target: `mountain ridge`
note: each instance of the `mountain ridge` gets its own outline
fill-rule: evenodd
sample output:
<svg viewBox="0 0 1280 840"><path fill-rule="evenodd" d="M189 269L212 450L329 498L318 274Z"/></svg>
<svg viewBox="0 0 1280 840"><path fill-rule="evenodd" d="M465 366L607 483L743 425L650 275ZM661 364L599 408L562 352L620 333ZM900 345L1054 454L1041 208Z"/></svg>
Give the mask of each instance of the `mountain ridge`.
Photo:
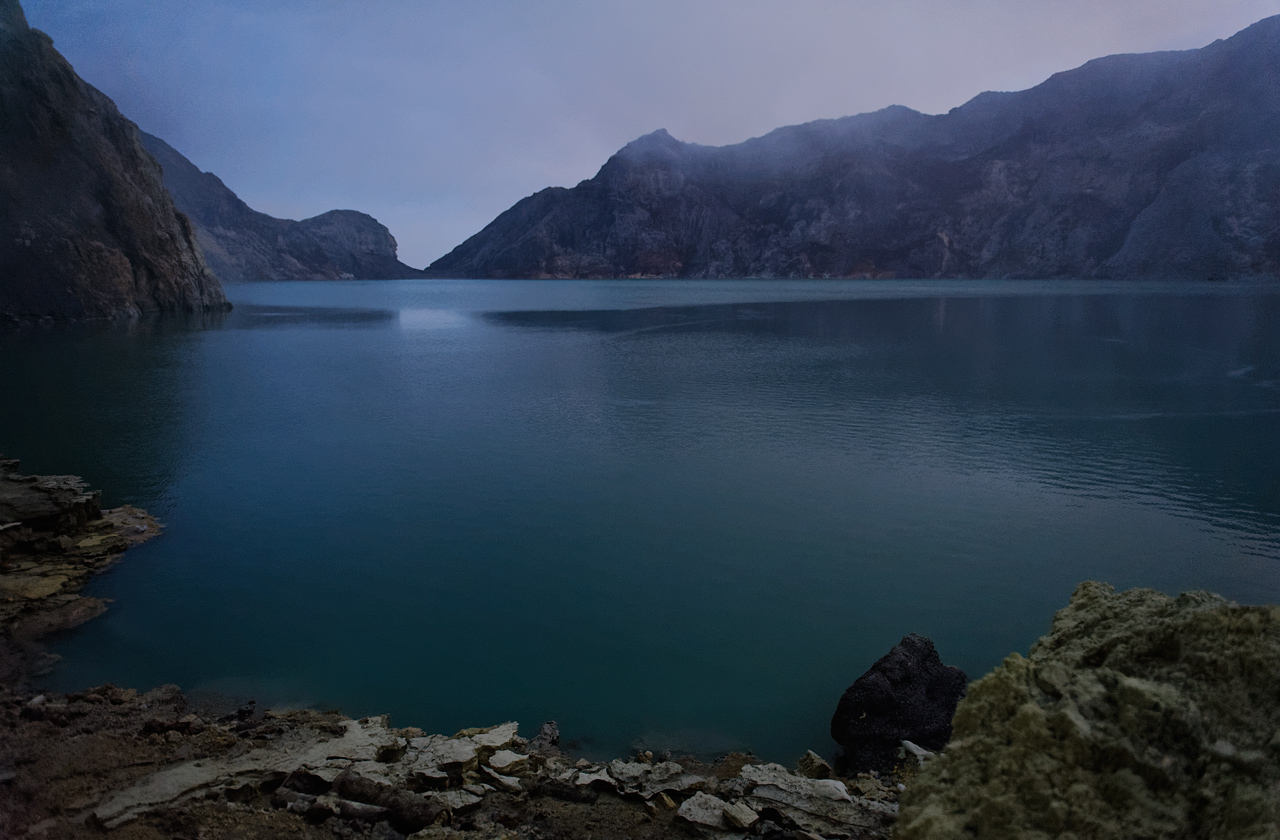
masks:
<svg viewBox="0 0 1280 840"><path fill-rule="evenodd" d="M300 221L276 218L251 208L213 173L204 172L160 137L142 132L142 144L162 164L164 183L178 207L191 219L209 265L224 281L375 279L402 279L422 277L424 273L397 260L397 242L387 229L370 215L354 210L334 210Z"/></svg>
<svg viewBox="0 0 1280 840"><path fill-rule="evenodd" d="M926 115L898 105L864 114L783 127L728 147L686 145L662 129L632 141L608 159L595 176L571 188L548 188L524 199L428 268L433 274L469 277L995 277L1204 278L1280 276L1280 18L1275 16L1197 50L1103 56L1021 92L984 92L944 114Z"/></svg>

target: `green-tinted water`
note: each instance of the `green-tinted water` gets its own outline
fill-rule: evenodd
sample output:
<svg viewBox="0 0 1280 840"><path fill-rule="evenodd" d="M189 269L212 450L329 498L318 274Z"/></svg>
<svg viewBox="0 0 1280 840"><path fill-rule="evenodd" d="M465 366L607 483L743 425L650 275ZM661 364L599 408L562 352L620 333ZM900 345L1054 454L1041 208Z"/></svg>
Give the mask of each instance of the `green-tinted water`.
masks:
<svg viewBox="0 0 1280 840"><path fill-rule="evenodd" d="M1280 287L936 282L403 282L232 286L236 312L199 322L28 331L0 337L0 448L34 472L75 472L105 490L107 504L134 502L161 516L168 531L93 584L91 593L117 599L109 613L61 642L56 686L160 683L368 713L391 711L395 722L439 732L515 718L529 729L552 717L590 753L622 753L632 742L710 752L745 746L778 761L830 746L825 729L842 689L907 631L932 635L945 659L977 676L1038 637L1080 579L1163 589L1211 588L1243 602L1280 601Z"/></svg>

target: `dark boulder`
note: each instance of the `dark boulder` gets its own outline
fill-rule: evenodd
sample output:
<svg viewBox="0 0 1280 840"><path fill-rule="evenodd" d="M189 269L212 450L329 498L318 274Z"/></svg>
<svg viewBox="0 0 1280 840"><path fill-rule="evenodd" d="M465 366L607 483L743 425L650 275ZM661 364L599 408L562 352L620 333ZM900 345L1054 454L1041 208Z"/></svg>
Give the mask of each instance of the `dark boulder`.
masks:
<svg viewBox="0 0 1280 840"><path fill-rule="evenodd" d="M832 720L831 736L844 749L840 761L841 769L848 774L873 770L888 773L896 763L902 739L934 751L942 749L950 738L956 705L966 692L967 676L960 669L943 664L931 640L911 633L903 639L844 692Z"/></svg>

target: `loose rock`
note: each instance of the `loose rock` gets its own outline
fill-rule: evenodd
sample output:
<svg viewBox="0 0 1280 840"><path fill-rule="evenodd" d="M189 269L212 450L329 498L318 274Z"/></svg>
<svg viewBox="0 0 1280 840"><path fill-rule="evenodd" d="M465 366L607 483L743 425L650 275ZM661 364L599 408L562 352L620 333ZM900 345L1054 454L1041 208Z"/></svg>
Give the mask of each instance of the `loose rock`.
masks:
<svg viewBox="0 0 1280 840"><path fill-rule="evenodd" d="M913 634L907 636L847 689L839 702L831 724L831 736L843 749L839 764L847 775L872 770L892 772L902 739L910 740L930 750L942 750L951 736L951 721L958 701L964 695L967 678L963 671L942 663L932 642L926 637Z"/></svg>

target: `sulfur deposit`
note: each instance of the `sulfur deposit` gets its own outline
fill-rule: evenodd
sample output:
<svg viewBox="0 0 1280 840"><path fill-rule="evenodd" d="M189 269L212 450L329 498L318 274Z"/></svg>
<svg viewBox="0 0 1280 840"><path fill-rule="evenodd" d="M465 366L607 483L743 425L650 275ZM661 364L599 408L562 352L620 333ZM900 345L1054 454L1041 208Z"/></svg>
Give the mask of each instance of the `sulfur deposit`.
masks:
<svg viewBox="0 0 1280 840"><path fill-rule="evenodd" d="M1087 838L1278 838L1280 828L1280 606L1240 606L1203 591L1172 598L1143 588L1119 593L1108 585L1089 582L1079 586L1069 605L1055 616L1050 633L1034 645L1026 658L1016 654L971 687L954 718L954 739L943 755L929 762L903 793L895 840Z"/></svg>

